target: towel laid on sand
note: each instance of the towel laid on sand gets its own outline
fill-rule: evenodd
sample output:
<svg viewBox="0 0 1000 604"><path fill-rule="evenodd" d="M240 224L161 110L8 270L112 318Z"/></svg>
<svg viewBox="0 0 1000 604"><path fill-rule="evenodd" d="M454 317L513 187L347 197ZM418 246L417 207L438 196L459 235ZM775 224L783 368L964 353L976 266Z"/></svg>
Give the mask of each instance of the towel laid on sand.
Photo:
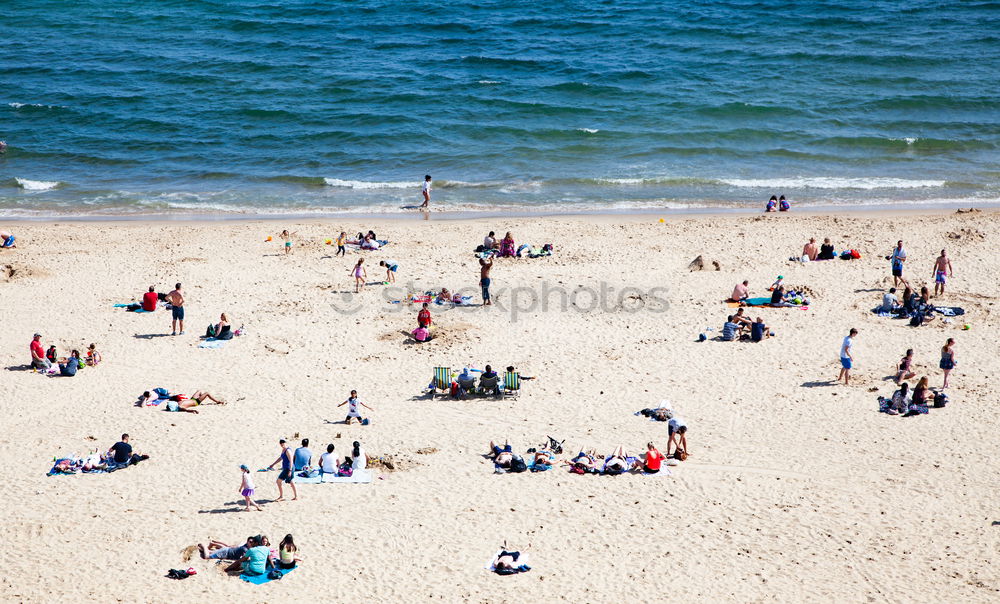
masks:
<svg viewBox="0 0 1000 604"><path fill-rule="evenodd" d="M303 477L296 474L293 478L293 482L297 484L347 483L364 484L373 482L373 472L369 469L355 471L352 476L340 476L328 473L318 473L309 477Z"/></svg>
<svg viewBox="0 0 1000 604"><path fill-rule="evenodd" d="M240 577L242 580L252 584L259 585L273 581L274 579L268 578L268 574L273 570L278 570L283 576L296 569L294 567L290 569L274 569L268 570L265 574L257 575L251 575L241 574Z"/></svg>
<svg viewBox="0 0 1000 604"><path fill-rule="evenodd" d="M229 340L219 340L215 338L208 338L201 341L198 345L199 348L210 349L217 349L222 347L224 343Z"/></svg>

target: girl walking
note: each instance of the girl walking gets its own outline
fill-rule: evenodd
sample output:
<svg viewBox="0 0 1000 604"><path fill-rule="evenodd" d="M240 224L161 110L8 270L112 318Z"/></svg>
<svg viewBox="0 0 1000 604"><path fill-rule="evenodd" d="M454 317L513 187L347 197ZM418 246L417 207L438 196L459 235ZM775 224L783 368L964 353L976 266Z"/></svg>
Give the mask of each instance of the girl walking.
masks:
<svg viewBox="0 0 1000 604"><path fill-rule="evenodd" d="M242 479L240 491L241 494L244 498L246 506L246 511L250 511L250 506L253 505L259 512L263 509L252 499L255 490L249 468L245 465L241 465Z"/></svg>
<svg viewBox="0 0 1000 604"><path fill-rule="evenodd" d="M359 293L365 284L367 276L363 264L364 258L360 258L351 272L355 278L355 293Z"/></svg>

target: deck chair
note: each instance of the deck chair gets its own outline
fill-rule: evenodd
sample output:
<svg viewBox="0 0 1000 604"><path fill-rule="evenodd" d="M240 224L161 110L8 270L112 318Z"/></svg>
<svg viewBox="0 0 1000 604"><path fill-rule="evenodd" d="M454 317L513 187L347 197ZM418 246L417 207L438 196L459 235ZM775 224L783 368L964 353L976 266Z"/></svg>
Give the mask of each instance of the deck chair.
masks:
<svg viewBox="0 0 1000 604"><path fill-rule="evenodd" d="M482 394L496 395L499 389L499 376L495 375L491 377L486 377L485 374L480 377L479 384L479 393Z"/></svg>
<svg viewBox="0 0 1000 604"><path fill-rule="evenodd" d="M504 397L511 397L515 398L519 395L520 389L520 375L516 372L505 372L504 376L503 393Z"/></svg>
<svg viewBox="0 0 1000 604"><path fill-rule="evenodd" d="M449 394L451 389L451 370L447 367L435 367L431 391L431 398L433 399L434 395L438 393L439 390L444 392L445 394Z"/></svg>

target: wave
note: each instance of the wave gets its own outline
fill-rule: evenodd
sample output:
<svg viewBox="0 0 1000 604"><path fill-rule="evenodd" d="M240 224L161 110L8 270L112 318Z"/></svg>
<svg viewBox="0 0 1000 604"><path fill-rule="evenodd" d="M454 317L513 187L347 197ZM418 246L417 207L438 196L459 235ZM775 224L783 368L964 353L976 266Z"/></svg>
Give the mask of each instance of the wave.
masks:
<svg viewBox="0 0 1000 604"><path fill-rule="evenodd" d="M418 181L396 182L380 182L349 180L344 180L333 178L324 178L323 181L327 186L344 188L359 189L392 189L415 188L420 186Z"/></svg>
<svg viewBox="0 0 1000 604"><path fill-rule="evenodd" d="M600 132L600 130L599 129L595 129L587 128L580 127L575 130L585 132L590 134L594 134Z"/></svg>
<svg viewBox="0 0 1000 604"><path fill-rule="evenodd" d="M27 191L41 191L50 190L58 187L61 183L57 181L38 181L15 177L15 180L18 186Z"/></svg>
<svg viewBox="0 0 1000 604"><path fill-rule="evenodd" d="M745 188L782 189L816 188L821 189L859 189L863 190L886 189L904 189L938 187L946 186L947 180L915 180L887 177L863 177L859 178L837 177L795 177L793 178L758 179L719 179L720 182L731 186Z"/></svg>
<svg viewBox="0 0 1000 604"><path fill-rule="evenodd" d="M30 103L10 102L6 104L13 109L31 108L38 109L64 109L68 107L60 105L52 105L37 103Z"/></svg>

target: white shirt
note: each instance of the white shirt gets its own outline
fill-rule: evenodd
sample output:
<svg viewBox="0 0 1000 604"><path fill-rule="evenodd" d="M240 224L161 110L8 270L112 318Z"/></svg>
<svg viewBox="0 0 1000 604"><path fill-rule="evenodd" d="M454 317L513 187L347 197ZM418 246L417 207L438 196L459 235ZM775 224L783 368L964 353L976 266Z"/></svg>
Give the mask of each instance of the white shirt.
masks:
<svg viewBox="0 0 1000 604"><path fill-rule="evenodd" d="M331 453L323 453L320 458L320 468L323 473L338 473L338 465L336 456Z"/></svg>
<svg viewBox="0 0 1000 604"><path fill-rule="evenodd" d="M853 340L850 335L844 338L840 352L840 358L849 358L849 352L853 345Z"/></svg>
<svg viewBox="0 0 1000 604"><path fill-rule="evenodd" d="M488 236L484 238L484 242L483 244L485 248L490 249L494 248L496 244L495 238Z"/></svg>
<svg viewBox="0 0 1000 604"><path fill-rule="evenodd" d="M243 489L249 489L253 490L255 487L249 472L243 472Z"/></svg>
<svg viewBox="0 0 1000 604"><path fill-rule="evenodd" d="M359 455L352 457L352 468L354 471L366 469L367 465L367 460L365 452L363 448L359 448Z"/></svg>
<svg viewBox="0 0 1000 604"><path fill-rule="evenodd" d="M422 184L422 191L428 193L431 191L431 181L429 181L425 180Z"/></svg>
<svg viewBox="0 0 1000 604"><path fill-rule="evenodd" d="M352 417L361 417L358 409L359 402L357 398L352 398L348 400L348 415Z"/></svg>
<svg viewBox="0 0 1000 604"><path fill-rule="evenodd" d="M683 419L678 418L674 417L676 418L671 418L668 422L668 427L672 432L676 432L682 427L686 428L686 424Z"/></svg>
<svg viewBox="0 0 1000 604"><path fill-rule="evenodd" d="M905 261L907 255L905 249L896 247L893 252L892 257L893 260L897 259Z"/></svg>

